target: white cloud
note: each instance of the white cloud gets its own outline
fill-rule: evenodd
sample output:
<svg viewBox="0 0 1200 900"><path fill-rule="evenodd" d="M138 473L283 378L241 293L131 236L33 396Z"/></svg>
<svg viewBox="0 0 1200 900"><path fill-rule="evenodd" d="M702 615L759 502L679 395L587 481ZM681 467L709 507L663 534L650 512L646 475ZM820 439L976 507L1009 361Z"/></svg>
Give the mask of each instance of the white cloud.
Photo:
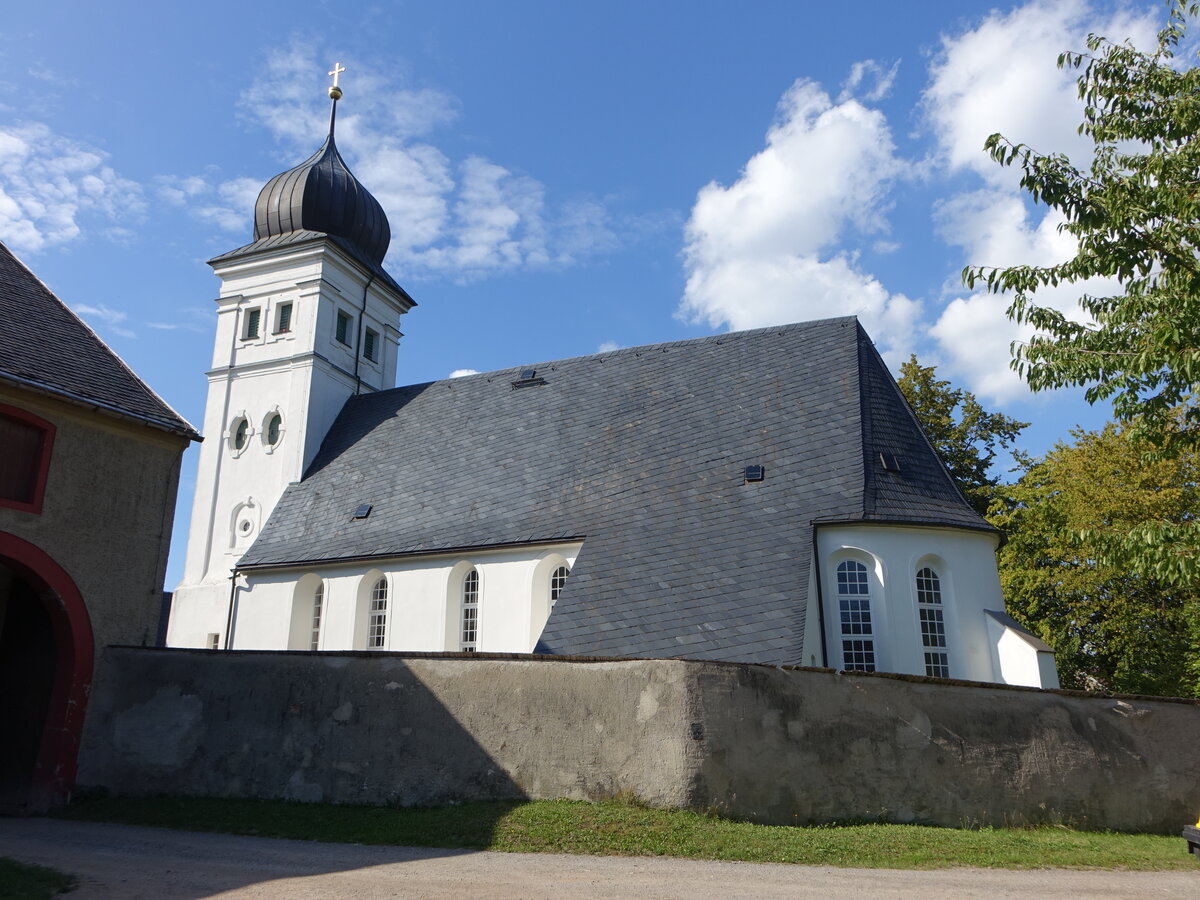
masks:
<svg viewBox="0 0 1200 900"><path fill-rule="evenodd" d="M679 314L690 321L740 329L854 313L881 344L894 350L908 344L921 304L902 295L892 295L872 276L859 270L854 255L841 247L849 232L864 234L886 231L887 188L904 173L883 114L849 98L836 104L814 83L799 79L781 98L777 120L766 135L766 148L749 160L738 180L727 188L713 182L701 189L686 227L685 261L687 280Z"/></svg>
<svg viewBox="0 0 1200 900"><path fill-rule="evenodd" d="M901 61L895 61L887 70L874 60L864 60L854 63L838 97L840 103L858 96L868 102L877 102L889 95ZM869 85L865 91L859 90Z"/></svg>
<svg viewBox="0 0 1200 900"><path fill-rule="evenodd" d="M122 177L106 163L106 156L102 152L56 134L46 124L32 122L0 127L0 237L16 251L33 253L51 245L67 242L80 236L87 225L121 231L130 220L141 220L144 209L141 189L137 184Z"/></svg>
<svg viewBox="0 0 1200 900"><path fill-rule="evenodd" d="M157 194L170 204L186 208L190 214L227 232L248 234L252 226L255 200L264 183L257 179L244 177L223 181L213 181L201 176L162 176L156 179Z"/></svg>
<svg viewBox="0 0 1200 900"><path fill-rule="evenodd" d="M1064 152L1078 165L1089 164L1091 143L1076 132L1082 114L1075 81L1078 72L1057 70L1057 55L1067 49L1084 49L1088 32L1132 39L1138 46L1153 46L1156 17L1150 10L1137 15L1121 9L1099 17L1081 0L1039 0L1006 13L992 12L974 29L942 39L941 51L930 66L930 81L923 98L924 111L935 134L939 159L950 172L965 173L981 186L941 201L935 208L935 224L944 241L962 248L964 263L989 266L1046 265L1064 261L1074 254L1074 238L1057 230L1063 219L1056 211L1032 206L1018 187L1019 171L1001 168L981 149L987 136L997 131L1040 152ZM1032 332L1009 321L1005 314L1012 297L962 293L959 286L931 330L952 373L967 380L972 390L992 400L1008 400L1026 389L1009 366L1011 342L1026 340ZM1037 301L1079 316L1076 298L1085 291L1110 292L1114 283L1104 281L1039 290Z"/></svg>
<svg viewBox="0 0 1200 900"><path fill-rule="evenodd" d="M618 350L620 347L615 341L604 341L598 346L597 351L599 353L606 353Z"/></svg>
<svg viewBox="0 0 1200 900"><path fill-rule="evenodd" d="M432 134L458 116L456 99L437 90L399 85L366 62L348 59L343 80L346 97L339 105L336 130L338 149L359 178L382 204L394 231L388 263L409 273L446 273L461 280L524 267L561 266L612 248L617 242L601 204L590 201L549 208L541 182L476 154L456 162L429 140ZM328 105L312 73L321 71L313 48L296 43L270 56L262 73L241 97L242 108L249 117L268 128L284 148L280 158L292 165L314 150L327 131Z"/></svg>
<svg viewBox="0 0 1200 900"><path fill-rule="evenodd" d="M448 377L452 379L479 374L479 371L471 368L464 368L453 370Z"/></svg>
<svg viewBox="0 0 1200 900"><path fill-rule="evenodd" d="M136 333L122 325L129 318L127 313L114 309L103 304L95 305L77 304L72 307L76 313L91 323L101 323L106 330L123 337L130 338L136 338Z"/></svg>

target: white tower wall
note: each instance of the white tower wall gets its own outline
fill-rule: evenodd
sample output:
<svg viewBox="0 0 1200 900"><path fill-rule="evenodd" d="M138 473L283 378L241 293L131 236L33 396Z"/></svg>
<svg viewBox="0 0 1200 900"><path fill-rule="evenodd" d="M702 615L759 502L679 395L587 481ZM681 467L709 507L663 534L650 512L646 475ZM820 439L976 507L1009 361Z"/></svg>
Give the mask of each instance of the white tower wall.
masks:
<svg viewBox="0 0 1200 900"><path fill-rule="evenodd" d="M319 238L291 246L256 250L212 263L222 285L217 302L217 324L201 450L183 580L175 593L167 640L171 646L208 646L214 633L224 647L232 570L259 533L286 487L301 478L348 397L395 386L399 316L413 306L411 300L328 240ZM269 422L276 413L281 422L277 439L271 444ZM374 334L374 359L368 358L364 345L368 331ZM237 447L239 426L244 420L243 446ZM339 316L343 317L343 340L339 339Z"/></svg>

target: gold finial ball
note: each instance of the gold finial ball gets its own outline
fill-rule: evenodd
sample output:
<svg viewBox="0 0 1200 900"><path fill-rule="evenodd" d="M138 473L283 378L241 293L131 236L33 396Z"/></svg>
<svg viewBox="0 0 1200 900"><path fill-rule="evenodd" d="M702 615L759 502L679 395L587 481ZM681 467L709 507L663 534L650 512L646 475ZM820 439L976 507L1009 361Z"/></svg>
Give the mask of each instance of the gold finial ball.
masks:
<svg viewBox="0 0 1200 900"><path fill-rule="evenodd" d="M337 86L330 86L328 89L328 94L331 99L335 101L340 100L343 95L342 89Z"/></svg>

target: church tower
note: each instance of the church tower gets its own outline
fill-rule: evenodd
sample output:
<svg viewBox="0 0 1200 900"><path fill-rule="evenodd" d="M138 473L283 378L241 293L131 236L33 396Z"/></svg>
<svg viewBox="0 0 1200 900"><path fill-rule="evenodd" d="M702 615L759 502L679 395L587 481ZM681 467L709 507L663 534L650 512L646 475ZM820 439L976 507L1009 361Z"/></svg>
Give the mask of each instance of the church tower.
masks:
<svg viewBox="0 0 1200 900"><path fill-rule="evenodd" d="M394 387L400 316L416 304L382 266L390 241L390 227L380 203L356 180L337 150L334 133L341 67L335 63L329 94L332 102L328 138L305 162L272 178L262 189L255 205L253 242L208 261L221 281L212 367L207 374L209 386L183 581L175 592L168 634L171 646L208 646L228 646L227 621L233 569L259 533L287 485L301 479L345 401L355 394Z"/></svg>

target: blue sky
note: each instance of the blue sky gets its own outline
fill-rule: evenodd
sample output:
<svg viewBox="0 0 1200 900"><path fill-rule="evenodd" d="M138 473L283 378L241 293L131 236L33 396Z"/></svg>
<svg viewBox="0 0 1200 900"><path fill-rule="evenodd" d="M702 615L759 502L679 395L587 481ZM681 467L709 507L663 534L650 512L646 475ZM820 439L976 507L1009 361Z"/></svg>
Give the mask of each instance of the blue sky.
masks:
<svg viewBox="0 0 1200 900"><path fill-rule="evenodd" d="M1023 335L1004 318L1005 299L969 294L958 279L964 264L1051 263L1071 253L1054 217L1024 201L1012 172L998 169L980 149L993 130L1085 162L1074 83L1054 66L1061 49L1081 49L1090 30L1149 46L1166 13L1160 2L898 3L530 2L144 4L45 1L6 9L0 56L0 236L185 418L201 423L217 284L204 260L249 241L255 193L272 175L305 159L323 140L329 67L337 59L345 66L338 144L352 169L388 210L394 236L387 267L421 304L402 322L401 384L629 346L842 314L858 314L893 367L913 351L993 408L1033 422L1024 448L1041 453L1078 423L1095 427L1108 417L1072 392L1033 397L1007 369L1008 344ZM196 465L185 459L169 586L178 578ZM1068 310L1077 292L1065 287L1044 298Z"/></svg>

